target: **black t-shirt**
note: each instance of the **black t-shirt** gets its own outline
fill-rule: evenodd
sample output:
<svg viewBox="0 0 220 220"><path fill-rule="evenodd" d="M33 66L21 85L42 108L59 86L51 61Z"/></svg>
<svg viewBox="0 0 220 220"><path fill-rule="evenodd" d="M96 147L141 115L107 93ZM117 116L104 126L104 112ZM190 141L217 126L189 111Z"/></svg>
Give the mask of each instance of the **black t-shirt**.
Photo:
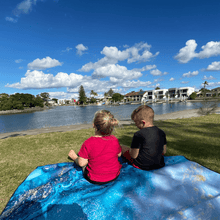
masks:
<svg viewBox="0 0 220 220"><path fill-rule="evenodd" d="M139 149L139 153L137 158L133 161L135 165L144 170L148 170L157 169L162 167L165 166L164 159L163 155L162 157L163 147L166 143L167 145L166 136L166 135L163 130L162 130L155 126L151 127L144 128L136 132L133 137L132 141L131 148L134 148Z"/></svg>

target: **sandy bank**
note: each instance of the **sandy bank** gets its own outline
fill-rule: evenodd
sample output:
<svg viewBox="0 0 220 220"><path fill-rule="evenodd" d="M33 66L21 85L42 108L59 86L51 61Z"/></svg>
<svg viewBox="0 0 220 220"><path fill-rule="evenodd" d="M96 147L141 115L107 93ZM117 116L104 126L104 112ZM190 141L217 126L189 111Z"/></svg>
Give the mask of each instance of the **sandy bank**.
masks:
<svg viewBox="0 0 220 220"><path fill-rule="evenodd" d="M21 136L30 135L34 135L43 133L58 132L64 132L68 131L85 129L92 128L92 124L80 124L78 125L72 125L56 127L51 127L36 129L23 131L6 133L0 133L0 139L4 139L10 137ZM193 109L191 110L187 110L175 112L159 115L155 115L154 121L161 120L176 119L196 117L201 116L197 113L198 111L198 109ZM133 122L129 120L130 121L120 121L120 125L126 124L130 124ZM216 111L219 115L220 111L220 108L219 107Z"/></svg>

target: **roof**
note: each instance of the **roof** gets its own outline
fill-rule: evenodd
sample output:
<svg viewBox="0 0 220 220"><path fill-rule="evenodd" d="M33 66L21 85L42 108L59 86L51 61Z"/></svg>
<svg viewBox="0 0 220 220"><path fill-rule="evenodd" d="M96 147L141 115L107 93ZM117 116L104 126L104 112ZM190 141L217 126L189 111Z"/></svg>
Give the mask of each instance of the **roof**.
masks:
<svg viewBox="0 0 220 220"><path fill-rule="evenodd" d="M135 92L133 91L131 92L126 94L125 96L135 96L139 94L139 92Z"/></svg>

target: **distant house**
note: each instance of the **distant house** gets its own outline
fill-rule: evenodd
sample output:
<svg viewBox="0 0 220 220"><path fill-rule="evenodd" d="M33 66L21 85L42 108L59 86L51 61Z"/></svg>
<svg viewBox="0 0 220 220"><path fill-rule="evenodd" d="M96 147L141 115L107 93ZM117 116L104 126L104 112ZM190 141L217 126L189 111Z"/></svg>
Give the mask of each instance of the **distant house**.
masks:
<svg viewBox="0 0 220 220"><path fill-rule="evenodd" d="M192 87L182 87L180 88L179 88L178 92L178 96L179 98L186 97L188 98L194 91L195 93L195 89Z"/></svg>
<svg viewBox="0 0 220 220"><path fill-rule="evenodd" d="M142 102L144 102L148 100L154 100L155 98L154 93L155 95L155 90L149 90L145 92L142 98Z"/></svg>
<svg viewBox="0 0 220 220"><path fill-rule="evenodd" d="M125 102L132 101L141 101L139 94L139 92L131 91L133 92L128 93L125 95L124 96Z"/></svg>
<svg viewBox="0 0 220 220"><path fill-rule="evenodd" d="M169 89L160 89L158 90L154 90L154 95L157 99L161 99L161 100L166 98L166 97L168 90Z"/></svg>
<svg viewBox="0 0 220 220"><path fill-rule="evenodd" d="M171 88L169 89L168 90L168 97L171 98L177 98L178 96L178 88Z"/></svg>
<svg viewBox="0 0 220 220"><path fill-rule="evenodd" d="M219 96L220 94L220 87L216 87L218 88L215 88L211 90L212 94L212 95Z"/></svg>

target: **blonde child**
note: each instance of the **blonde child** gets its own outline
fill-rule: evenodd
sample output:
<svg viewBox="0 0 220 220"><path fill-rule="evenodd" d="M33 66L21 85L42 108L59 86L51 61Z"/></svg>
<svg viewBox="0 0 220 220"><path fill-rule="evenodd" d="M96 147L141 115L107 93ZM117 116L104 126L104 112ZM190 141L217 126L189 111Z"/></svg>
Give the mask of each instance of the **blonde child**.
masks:
<svg viewBox="0 0 220 220"><path fill-rule="evenodd" d="M135 133L132 140L131 148L126 146L122 146L122 150L123 156L127 160L135 167L144 170L148 170L157 169L165 166L164 159L163 155L166 153L166 146L167 142L166 139L166 135L163 130L160 129L153 124L154 116L154 112L152 108L146 105L142 105L135 109L131 115L131 119L135 122L135 124L140 130Z"/></svg>
<svg viewBox="0 0 220 220"><path fill-rule="evenodd" d="M71 149L68 155L72 160L73 159L75 163L83 168L84 176L89 182L96 184L104 184L113 181L118 177L120 173L121 165L118 160L121 155L122 150L118 140L112 133L114 126L118 125L118 120L114 118L114 117L109 111L105 110L101 110L96 112L94 117L93 126L95 130L95 135L86 140L83 144L78 154L79 156Z"/></svg>

